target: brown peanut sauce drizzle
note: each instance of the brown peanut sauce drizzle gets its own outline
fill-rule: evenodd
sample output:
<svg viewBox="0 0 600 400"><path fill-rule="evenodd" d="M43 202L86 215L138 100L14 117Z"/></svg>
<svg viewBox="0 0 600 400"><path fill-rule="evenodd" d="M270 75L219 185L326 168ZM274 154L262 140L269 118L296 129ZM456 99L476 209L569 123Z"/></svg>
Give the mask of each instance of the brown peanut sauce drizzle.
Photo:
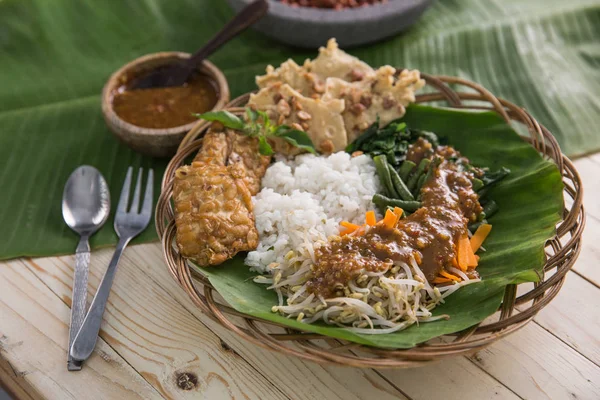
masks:
<svg viewBox="0 0 600 400"><path fill-rule="evenodd" d="M426 140L421 138L409 147L407 158L418 164L424 158L438 158L439 163L421 189L422 207L408 217L399 220L395 227L390 229L379 223L361 236L335 237L315 251L316 260L307 284L308 291L327 298L337 295L336 291L366 272L381 272L387 270L393 262L403 262L409 265L412 258L414 258L430 283L445 266L449 266L456 255L456 242L461 236L466 235L468 223L474 221L483 210L472 187L473 172L461 170L456 162L450 161L459 159L469 162L450 146L440 146L435 148ZM477 272L471 271L472 277L477 277Z"/></svg>

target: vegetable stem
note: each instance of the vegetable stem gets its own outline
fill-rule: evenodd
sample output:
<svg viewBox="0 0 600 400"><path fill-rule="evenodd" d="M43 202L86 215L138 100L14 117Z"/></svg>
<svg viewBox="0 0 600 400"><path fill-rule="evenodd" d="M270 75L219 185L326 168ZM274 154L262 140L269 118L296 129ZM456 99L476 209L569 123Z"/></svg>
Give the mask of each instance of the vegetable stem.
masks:
<svg viewBox="0 0 600 400"><path fill-rule="evenodd" d="M373 158L376 168L377 173L381 182L386 190L386 194L391 197L396 198L400 196L395 190L391 178L386 157L385 155L380 155Z"/></svg>
<svg viewBox="0 0 600 400"><path fill-rule="evenodd" d="M413 212L421 207L421 203L417 201L407 201L395 199L390 198L379 194L375 194L372 199L373 203L377 205L381 210L385 210L388 206L394 208L392 207L397 207L401 208L405 211Z"/></svg>
<svg viewBox="0 0 600 400"><path fill-rule="evenodd" d="M399 173L400 178L406 183L412 170L416 167L415 163L409 160L405 160L402 164Z"/></svg>
<svg viewBox="0 0 600 400"><path fill-rule="evenodd" d="M419 164L416 171L413 174L408 181L407 187L408 186L409 191L414 191L419 179L424 172L428 165L430 164L431 160L427 159L423 159Z"/></svg>
<svg viewBox="0 0 600 400"><path fill-rule="evenodd" d="M414 196L410 192L396 170L392 166L388 164L388 167L391 178L392 183L396 191L401 199L407 201L414 201Z"/></svg>

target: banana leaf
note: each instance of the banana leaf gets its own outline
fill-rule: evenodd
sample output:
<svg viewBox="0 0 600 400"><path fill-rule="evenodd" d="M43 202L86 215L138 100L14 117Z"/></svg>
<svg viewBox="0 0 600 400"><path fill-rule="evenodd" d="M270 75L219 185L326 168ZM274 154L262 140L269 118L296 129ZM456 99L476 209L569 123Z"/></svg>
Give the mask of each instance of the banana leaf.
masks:
<svg viewBox="0 0 600 400"><path fill-rule="evenodd" d="M0 5L0 191L0 259L22 256L52 255L73 252L76 238L61 221L60 204L63 185L74 168L85 163L98 167L108 180L115 205L128 165L154 166L159 177L167 161L149 159L133 153L110 134L101 117L100 90L110 74L129 60L148 53L167 50L194 51L218 30L233 14L223 0L174 1L170 0L1 0ZM386 64L417 69L434 74L456 75L479 82L496 94L525 107L555 134L565 152L574 155L600 149L600 135L595 134L600 122L600 5L597 0L529 0L508 0L489 2L473 0L439 0L410 31L380 43L349 50L374 66ZM267 64L278 64L290 57L300 62L316 53L285 46L249 30L214 54L211 59L227 76L233 97L254 89L254 76L263 72ZM114 244L117 239L109 223L92 240L93 248ZM142 242L157 238L152 226L136 240Z"/></svg>
<svg viewBox="0 0 600 400"><path fill-rule="evenodd" d="M329 326L323 323L305 324L271 312L271 307L277 304L276 293L252 281L253 274L243 263L243 256L237 257L218 267L206 268L196 267L200 273L205 274L224 299L238 311L294 328L372 346L387 348L407 348L441 335L460 331L482 321L499 308L506 285L538 281L543 272L545 242L555 234L555 226L559 222L563 205L562 178L555 164L543 158L495 113L459 111L423 106L410 106L403 120L411 128L431 131L458 149L476 165L494 170L504 166L511 170L510 175L491 190L488 196L496 201L501 210L489 220L493 228L485 243L486 252L482 253L478 269L483 281L463 287L448 297L444 303L433 310L434 315L448 314L450 319L414 325L403 331L381 335L354 334L342 328Z"/></svg>

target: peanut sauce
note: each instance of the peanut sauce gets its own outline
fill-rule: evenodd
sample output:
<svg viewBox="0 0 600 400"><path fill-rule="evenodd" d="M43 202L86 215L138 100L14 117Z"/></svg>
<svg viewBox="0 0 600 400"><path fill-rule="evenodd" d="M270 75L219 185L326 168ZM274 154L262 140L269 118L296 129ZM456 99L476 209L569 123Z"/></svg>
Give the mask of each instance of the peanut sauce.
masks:
<svg viewBox="0 0 600 400"><path fill-rule="evenodd" d="M117 115L124 120L134 125L146 128L159 129L170 128L188 124L198 119L192 114L205 112L212 109L218 100L218 94L215 84L208 76L201 74L195 74L182 86L130 90L125 84L116 90L113 96L113 107Z"/></svg>
<svg viewBox="0 0 600 400"><path fill-rule="evenodd" d="M478 195L473 191L471 181L474 172L461 171L456 163L448 161L449 158L461 158L459 153L450 146L439 146L436 150L424 139L420 139L409 148L408 155L412 155L412 161L418 162L425 157L431 158L436 157L441 161L421 189L422 207L406 218L399 220L395 228L390 229L380 223L361 236L346 236L337 238L316 250L316 262L313 268L311 277L307 283L308 290L326 298L336 295L336 290L366 272L377 272L386 271L395 260L409 264L413 257L416 261L430 283L445 266L449 266L456 255L456 243L459 238L467 234L467 227L483 210L478 201ZM471 271L472 276L476 277L476 271Z"/></svg>

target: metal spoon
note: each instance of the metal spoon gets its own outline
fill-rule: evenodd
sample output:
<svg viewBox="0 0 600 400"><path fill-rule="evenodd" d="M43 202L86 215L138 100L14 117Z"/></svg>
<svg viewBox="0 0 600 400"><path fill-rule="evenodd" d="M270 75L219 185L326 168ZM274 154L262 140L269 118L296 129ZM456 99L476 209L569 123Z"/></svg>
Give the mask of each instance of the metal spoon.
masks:
<svg viewBox="0 0 600 400"><path fill-rule="evenodd" d="M62 204L63 217L67 225L81 236L76 252L76 262L74 274L69 341L69 349L83 323L86 313L88 271L90 256L89 237L101 228L108 218L110 209L110 196L108 186L104 178L96 168L89 166L80 166L70 176L64 188ZM68 356L68 371L81 370L81 362L75 360Z"/></svg>
<svg viewBox="0 0 600 400"><path fill-rule="evenodd" d="M156 87L164 87L179 86L183 85L201 62L219 48L233 38L257 21L267 12L269 6L266 0L257 0L248 5L231 20L211 39L199 50L188 59L167 67L158 69L134 81L129 89L140 89Z"/></svg>

